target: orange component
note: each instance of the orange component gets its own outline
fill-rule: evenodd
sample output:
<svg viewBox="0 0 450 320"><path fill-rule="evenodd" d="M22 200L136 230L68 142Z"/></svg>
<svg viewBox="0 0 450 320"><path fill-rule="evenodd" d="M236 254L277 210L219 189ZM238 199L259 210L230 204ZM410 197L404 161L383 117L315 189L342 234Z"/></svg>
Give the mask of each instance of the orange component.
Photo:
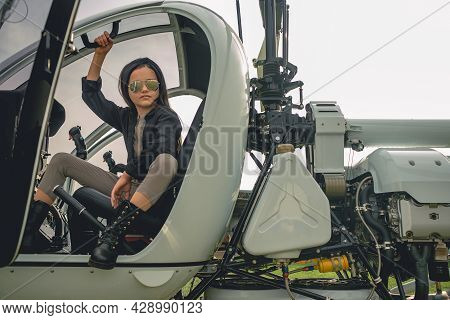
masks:
<svg viewBox="0 0 450 320"><path fill-rule="evenodd" d="M305 260L296 261L295 264L303 265L308 266L313 266L317 265L317 264L319 260L320 259L314 258L313 259Z"/></svg>
<svg viewBox="0 0 450 320"><path fill-rule="evenodd" d="M347 258L344 254L343 256L328 258L323 258L319 259L317 266L317 268L321 273L330 272L334 272L344 270L348 270L349 268L349 263Z"/></svg>

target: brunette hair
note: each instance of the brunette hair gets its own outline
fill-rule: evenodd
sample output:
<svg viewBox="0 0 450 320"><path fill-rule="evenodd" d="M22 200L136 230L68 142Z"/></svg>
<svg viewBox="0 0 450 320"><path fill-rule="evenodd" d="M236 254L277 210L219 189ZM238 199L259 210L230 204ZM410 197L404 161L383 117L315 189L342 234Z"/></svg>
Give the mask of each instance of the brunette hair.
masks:
<svg viewBox="0 0 450 320"><path fill-rule="evenodd" d="M135 70L146 66L154 71L157 77L159 84L159 96L156 101L159 105L168 107L170 108L168 97L167 87L164 76L159 66L152 60L148 58L139 58L132 61L125 66L122 70L119 77L119 84L118 82L119 91L126 103L130 108L135 108L135 106L130 98L128 90L129 80L132 72Z"/></svg>

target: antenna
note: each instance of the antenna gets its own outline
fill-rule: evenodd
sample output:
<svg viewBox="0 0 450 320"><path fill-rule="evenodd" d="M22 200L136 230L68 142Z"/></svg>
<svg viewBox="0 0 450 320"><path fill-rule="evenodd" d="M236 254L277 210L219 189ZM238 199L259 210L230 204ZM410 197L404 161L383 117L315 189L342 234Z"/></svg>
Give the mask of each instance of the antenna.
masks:
<svg viewBox="0 0 450 320"><path fill-rule="evenodd" d="M243 43L242 27L241 16L240 5L240 1L238 0L236 0L236 8L237 12L238 26L239 37L242 43Z"/></svg>
<svg viewBox="0 0 450 320"><path fill-rule="evenodd" d="M288 64L288 51L289 45L288 47L289 31L289 5L288 5L286 0L282 0L282 4L281 4L283 12L283 41L283 67L285 70Z"/></svg>

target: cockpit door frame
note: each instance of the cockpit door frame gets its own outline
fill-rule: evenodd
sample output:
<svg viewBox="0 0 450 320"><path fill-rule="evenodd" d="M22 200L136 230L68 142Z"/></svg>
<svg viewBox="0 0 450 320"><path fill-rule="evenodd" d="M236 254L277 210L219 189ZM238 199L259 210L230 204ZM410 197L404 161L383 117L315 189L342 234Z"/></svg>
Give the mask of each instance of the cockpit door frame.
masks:
<svg viewBox="0 0 450 320"><path fill-rule="evenodd" d="M3 231L0 234L0 267L5 266L13 262L18 253L23 235L28 214L29 207L33 194L38 161L45 131L61 66L65 50L73 25L80 0L66 0L64 1L53 1L37 51L31 75L21 108L15 139L14 150L10 158L1 160L2 174L2 182L0 186L0 194Z"/></svg>

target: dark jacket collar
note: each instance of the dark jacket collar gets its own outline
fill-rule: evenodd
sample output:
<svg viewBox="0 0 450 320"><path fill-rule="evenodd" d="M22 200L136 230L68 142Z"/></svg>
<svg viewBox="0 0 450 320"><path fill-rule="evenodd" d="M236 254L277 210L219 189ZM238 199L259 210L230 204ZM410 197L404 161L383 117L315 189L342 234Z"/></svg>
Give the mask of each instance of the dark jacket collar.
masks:
<svg viewBox="0 0 450 320"><path fill-rule="evenodd" d="M147 119L153 114L154 114L157 109L161 107L160 105L156 103L155 107L152 110L146 114L144 118ZM137 119L138 115L136 107L131 107L131 112L134 118Z"/></svg>

